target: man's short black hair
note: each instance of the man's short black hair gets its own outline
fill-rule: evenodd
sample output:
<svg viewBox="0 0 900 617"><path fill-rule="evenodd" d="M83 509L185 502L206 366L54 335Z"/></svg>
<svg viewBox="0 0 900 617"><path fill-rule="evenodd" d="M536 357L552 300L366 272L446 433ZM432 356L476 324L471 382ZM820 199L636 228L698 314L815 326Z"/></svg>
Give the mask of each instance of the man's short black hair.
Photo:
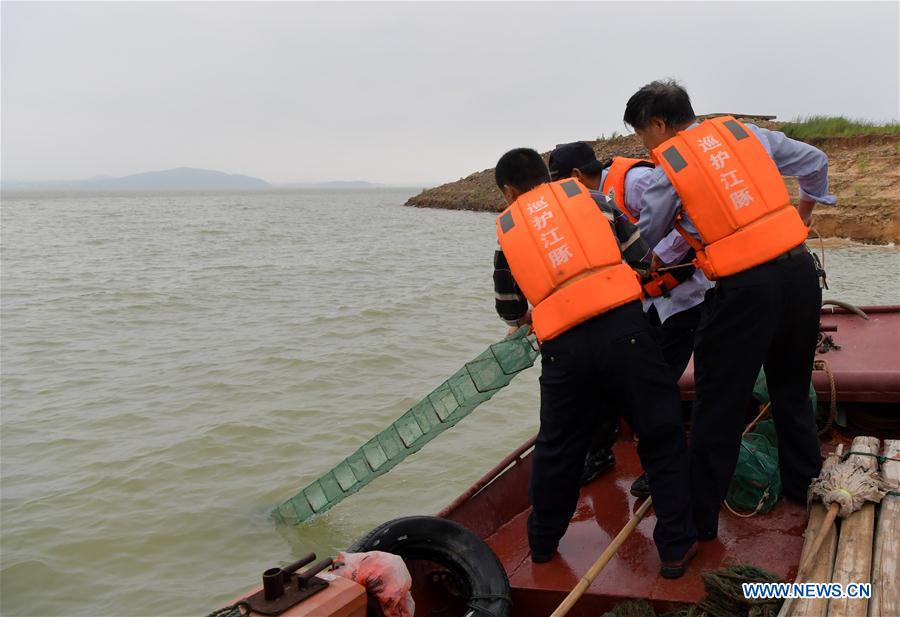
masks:
<svg viewBox="0 0 900 617"><path fill-rule="evenodd" d="M539 153L532 149L526 148L516 148L504 154L499 160L495 169L495 180L498 187L502 190L504 185L508 185L523 193L529 191L543 183L550 182L550 175L547 167Z"/></svg>
<svg viewBox="0 0 900 617"><path fill-rule="evenodd" d="M688 94L685 89L673 80L662 80L649 83L636 92L627 102L623 121L636 129L641 129L647 126L653 117L661 118L669 125L677 128L690 123L696 119Z"/></svg>

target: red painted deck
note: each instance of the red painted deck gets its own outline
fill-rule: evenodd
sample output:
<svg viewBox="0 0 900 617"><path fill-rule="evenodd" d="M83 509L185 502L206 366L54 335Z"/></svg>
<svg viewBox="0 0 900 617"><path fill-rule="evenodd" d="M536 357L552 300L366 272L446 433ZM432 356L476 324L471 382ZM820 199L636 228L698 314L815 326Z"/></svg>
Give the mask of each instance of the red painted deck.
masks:
<svg viewBox="0 0 900 617"><path fill-rule="evenodd" d="M513 591L514 615L548 615L573 587L629 519L636 508L637 500L627 492L632 482L641 472L635 448L630 442L620 440L615 449L617 464L615 469L582 489L575 516L559 547L559 554L547 564L531 564L525 525L529 510L525 488L530 459L526 456L464 506L445 514L479 532L499 557L508 573ZM576 606L573 615L597 615L628 599L646 598L663 610L698 601L704 594L700 572L735 564L751 564L766 568L786 578L794 576L799 558L806 521L805 508L782 501L769 514L742 519L723 510L718 540L700 544L700 551L683 579L669 580L658 577L659 559L651 536L655 520L652 509ZM472 518L480 508L491 504L492 514L473 522ZM502 522L504 509L510 516Z"/></svg>

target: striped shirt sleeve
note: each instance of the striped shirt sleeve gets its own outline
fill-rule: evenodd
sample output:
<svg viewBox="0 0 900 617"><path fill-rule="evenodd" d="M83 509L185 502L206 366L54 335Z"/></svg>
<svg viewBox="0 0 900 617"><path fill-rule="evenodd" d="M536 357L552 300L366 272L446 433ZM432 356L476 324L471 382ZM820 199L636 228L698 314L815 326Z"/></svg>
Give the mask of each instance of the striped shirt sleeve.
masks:
<svg viewBox="0 0 900 617"><path fill-rule="evenodd" d="M591 191L592 196L603 214L609 220L619 245L624 261L633 269L643 276L647 274L650 264L648 257L650 253L650 248L648 244L642 237L636 225L631 222L616 206L608 201L601 193Z"/></svg>
<svg viewBox="0 0 900 617"><path fill-rule="evenodd" d="M519 288L510 270L506 258L501 249L496 249L494 257L494 275L495 305L498 315L510 326L518 325L517 321L526 315L528 308L528 302L524 295Z"/></svg>

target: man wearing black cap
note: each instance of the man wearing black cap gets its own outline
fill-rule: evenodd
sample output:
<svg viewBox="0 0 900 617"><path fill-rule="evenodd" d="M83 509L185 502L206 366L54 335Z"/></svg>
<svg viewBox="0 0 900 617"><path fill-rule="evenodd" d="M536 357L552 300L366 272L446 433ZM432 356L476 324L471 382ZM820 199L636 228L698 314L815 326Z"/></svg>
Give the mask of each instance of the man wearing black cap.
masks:
<svg viewBox="0 0 900 617"><path fill-rule="evenodd" d="M550 154L548 167L552 181L573 177L590 190L591 195L610 220L618 237L624 260L639 272L643 273L649 264L650 247L642 241L637 228L620 209L610 202L599 192L600 180L604 167L597 159L591 147L585 141L561 145Z"/></svg>
<svg viewBox="0 0 900 617"><path fill-rule="evenodd" d="M573 177L590 190L599 191L601 186L601 182L604 165L599 161L590 145L580 141L564 144L556 147L549 156L548 166L552 179L556 180Z"/></svg>
<svg viewBox="0 0 900 617"><path fill-rule="evenodd" d="M692 269L682 277L686 280L665 297L647 298L644 307L658 337L664 358L672 370L673 378L677 381L687 366L693 349L693 337L704 292L711 286L702 273ZM559 145L549 156L549 169L553 180L575 177L599 197L610 168L599 161L590 145L583 141ZM611 448L615 441L618 427L616 423L600 425L586 459L581 483L588 483L613 466L615 461ZM648 185L654 168L650 166L634 166L625 173L623 194L615 196L617 206L635 219L639 217L641 195ZM649 484L644 473L632 484L631 493L642 498L649 496Z"/></svg>

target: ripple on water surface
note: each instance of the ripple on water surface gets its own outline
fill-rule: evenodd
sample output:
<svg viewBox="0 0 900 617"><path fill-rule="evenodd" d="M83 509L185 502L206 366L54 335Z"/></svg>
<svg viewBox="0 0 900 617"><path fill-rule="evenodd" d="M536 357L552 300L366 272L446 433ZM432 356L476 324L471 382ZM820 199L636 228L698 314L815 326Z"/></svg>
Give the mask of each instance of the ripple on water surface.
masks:
<svg viewBox="0 0 900 617"><path fill-rule="evenodd" d="M4 615L203 615L254 583L258 571L311 550L328 555L387 518L437 511L534 431L537 423L537 368L528 371L467 419L386 476L320 518L296 529L275 527L268 510L358 447L506 330L493 313L491 260L495 244L493 217L487 214L401 208L411 191L384 191L264 193L236 195L63 195L21 198L4 196L2 212L2 354L3 358L2 559L0 566L0 613ZM832 297L859 303L900 303L897 250L852 246L826 249Z"/></svg>

